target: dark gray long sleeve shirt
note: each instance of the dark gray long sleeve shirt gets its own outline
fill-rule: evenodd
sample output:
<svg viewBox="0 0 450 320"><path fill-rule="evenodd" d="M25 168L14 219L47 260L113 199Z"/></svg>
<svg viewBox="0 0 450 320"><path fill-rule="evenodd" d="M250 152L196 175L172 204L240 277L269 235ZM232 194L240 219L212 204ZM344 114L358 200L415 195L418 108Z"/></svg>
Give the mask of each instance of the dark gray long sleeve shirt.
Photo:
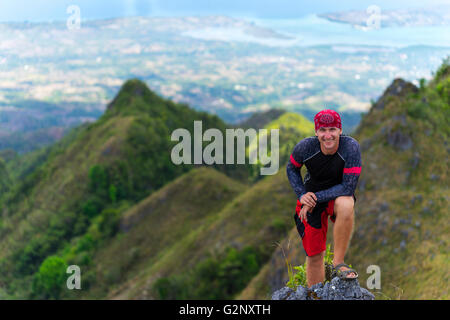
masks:
<svg viewBox="0 0 450 320"><path fill-rule="evenodd" d="M359 143L353 138L349 136L341 135L337 152L332 155L326 155L321 152L319 139L316 136L302 139L294 148L286 168L289 181L299 200L306 192L314 192L317 198L317 202L327 202L340 196L350 196L354 194L361 170L361 155ZM305 181L302 180L300 169L302 165L306 166L308 172L305 176Z"/></svg>

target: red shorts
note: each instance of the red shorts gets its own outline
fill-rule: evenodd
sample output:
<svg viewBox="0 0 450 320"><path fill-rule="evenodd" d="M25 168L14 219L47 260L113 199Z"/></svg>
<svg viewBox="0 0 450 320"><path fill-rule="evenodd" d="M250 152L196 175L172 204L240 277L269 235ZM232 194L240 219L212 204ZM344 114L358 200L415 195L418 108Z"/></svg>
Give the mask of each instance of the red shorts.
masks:
<svg viewBox="0 0 450 320"><path fill-rule="evenodd" d="M302 239L302 243L307 256L313 256L326 250L326 242L328 226L328 216L334 224L336 217L334 210L335 199L334 199L327 202L317 203L312 212L307 212L307 222L301 221L299 215L302 205L298 199L297 201L296 212L294 215L297 229ZM353 200L356 202L356 198L353 193Z"/></svg>

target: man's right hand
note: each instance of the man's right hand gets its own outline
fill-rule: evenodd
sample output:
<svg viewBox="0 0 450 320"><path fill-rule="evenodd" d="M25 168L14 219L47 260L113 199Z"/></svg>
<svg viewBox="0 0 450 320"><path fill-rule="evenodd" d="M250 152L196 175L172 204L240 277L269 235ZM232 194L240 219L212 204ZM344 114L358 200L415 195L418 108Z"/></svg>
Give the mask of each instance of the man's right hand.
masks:
<svg viewBox="0 0 450 320"><path fill-rule="evenodd" d="M315 207L317 200L317 198L313 192L307 192L307 193L303 195L300 199L301 204L307 205L308 207L313 208Z"/></svg>
<svg viewBox="0 0 450 320"><path fill-rule="evenodd" d="M305 220L306 223L307 221L307 214L308 212L312 213L313 208L310 207L306 205L303 205L301 209L299 214L300 220L301 221Z"/></svg>

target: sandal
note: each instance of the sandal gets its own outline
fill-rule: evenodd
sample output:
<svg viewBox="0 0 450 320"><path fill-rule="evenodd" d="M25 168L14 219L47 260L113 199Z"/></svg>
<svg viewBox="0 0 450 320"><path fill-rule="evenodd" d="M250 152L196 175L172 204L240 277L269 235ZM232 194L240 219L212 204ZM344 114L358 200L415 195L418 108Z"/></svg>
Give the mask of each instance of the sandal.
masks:
<svg viewBox="0 0 450 320"><path fill-rule="evenodd" d="M337 277L343 280L353 280L358 278L358 274L355 269L350 268L347 264L343 263L341 263L333 267L333 276L331 277ZM343 267L345 267L349 269L349 270L342 271L339 269ZM355 275L355 277L347 277L350 273L354 273Z"/></svg>

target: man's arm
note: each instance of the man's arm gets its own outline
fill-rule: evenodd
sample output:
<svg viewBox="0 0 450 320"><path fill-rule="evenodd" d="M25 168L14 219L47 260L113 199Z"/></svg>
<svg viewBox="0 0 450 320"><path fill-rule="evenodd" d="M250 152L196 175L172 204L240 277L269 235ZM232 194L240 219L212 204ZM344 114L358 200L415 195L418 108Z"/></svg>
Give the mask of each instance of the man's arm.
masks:
<svg viewBox="0 0 450 320"><path fill-rule="evenodd" d="M298 199L300 199L302 195L306 193L306 190L302 180L301 172L300 171L300 167L297 167L290 162L289 161L286 168L288 179Z"/></svg>
<svg viewBox="0 0 450 320"><path fill-rule="evenodd" d="M317 202L326 202L335 199L340 196L350 196L354 194L360 174L361 170L361 154L359 145L357 141L353 140L349 147L344 150L345 153L344 158L346 160L345 165L343 172L343 176L342 183L334 186L328 189L317 192L315 194L317 198Z"/></svg>
<svg viewBox="0 0 450 320"><path fill-rule="evenodd" d="M300 170L302 165L303 165L302 160L303 162L302 153L303 155L302 148L302 141L295 146L293 151L288 162L286 169L288 179L293 189L296 194L298 199L300 199L302 195L306 193L306 191L301 174Z"/></svg>

